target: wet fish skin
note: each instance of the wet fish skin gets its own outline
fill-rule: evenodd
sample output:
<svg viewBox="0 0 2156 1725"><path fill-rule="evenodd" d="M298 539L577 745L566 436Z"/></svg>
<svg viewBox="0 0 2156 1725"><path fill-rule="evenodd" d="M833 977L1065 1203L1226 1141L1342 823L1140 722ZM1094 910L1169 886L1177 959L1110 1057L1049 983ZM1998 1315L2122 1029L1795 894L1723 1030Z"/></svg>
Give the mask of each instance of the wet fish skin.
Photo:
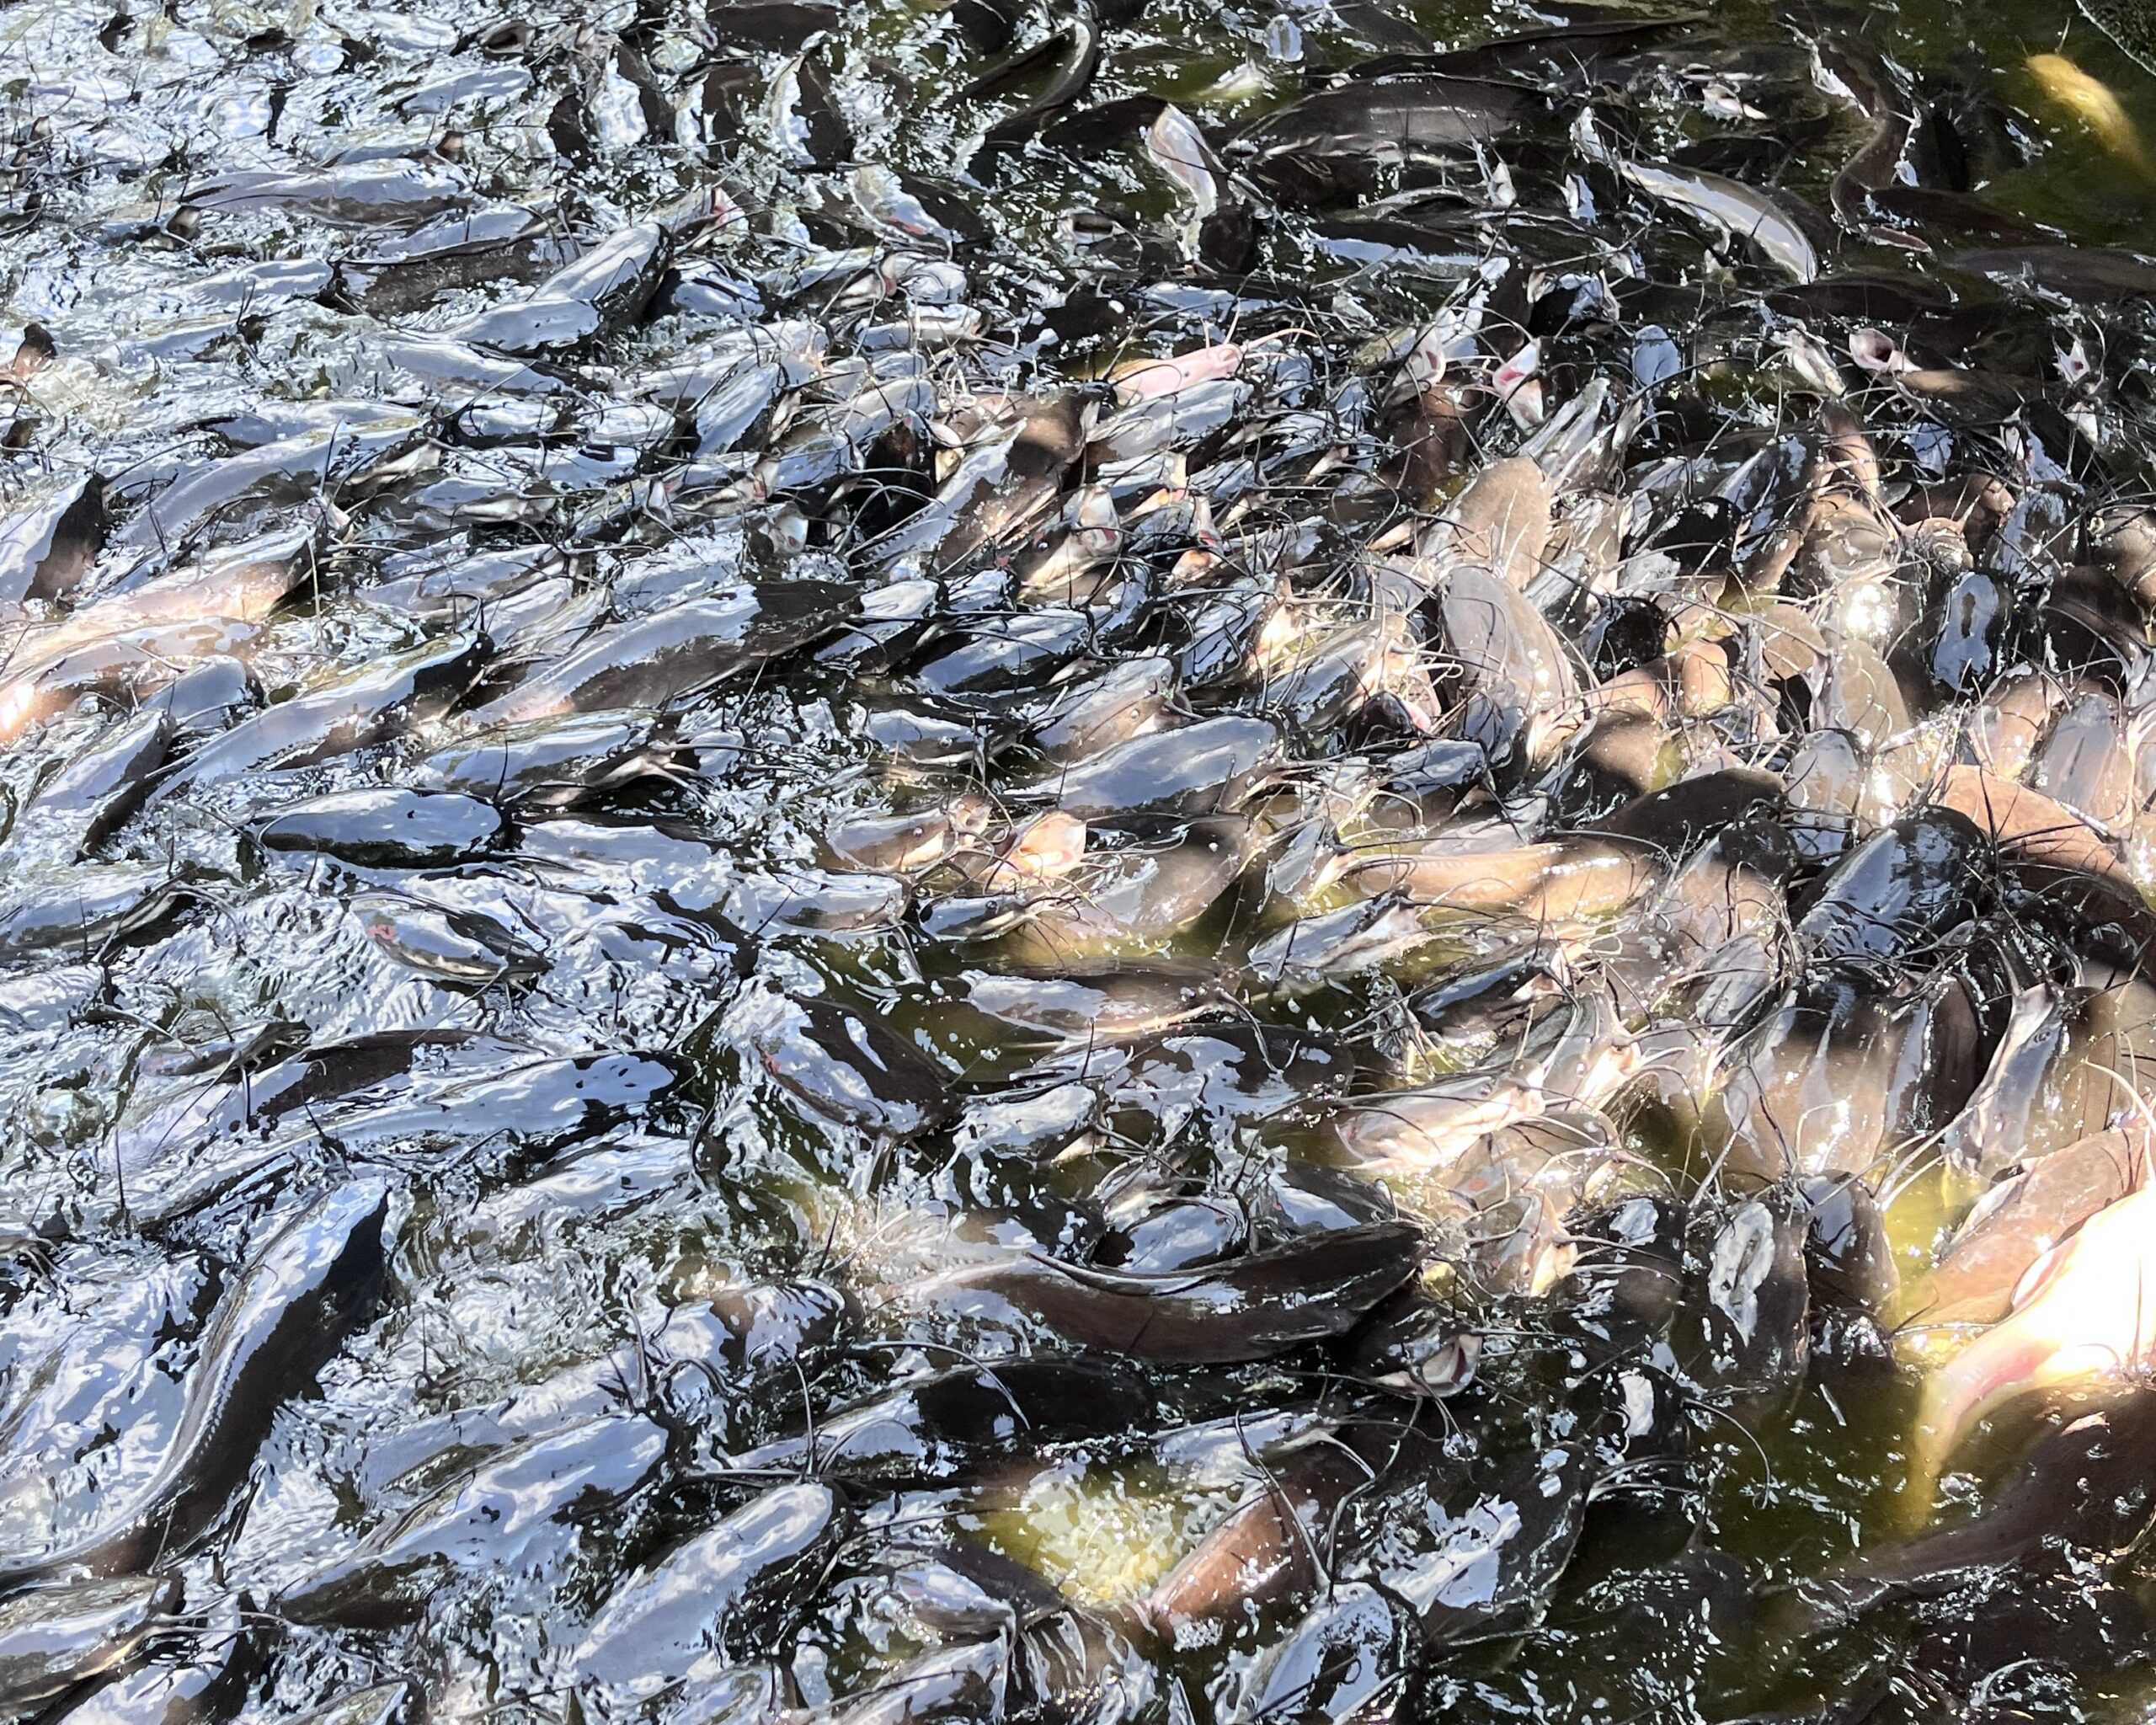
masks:
<svg viewBox="0 0 2156 1725"><path fill-rule="evenodd" d="M483 727L435 751L418 765L414 774L423 788L485 800L504 808L560 809L603 798L607 793L648 772L662 772L669 753L666 727L642 713L600 710L561 718Z"/></svg>
<svg viewBox="0 0 2156 1725"><path fill-rule="evenodd" d="M777 1439L728 1459L725 1469L754 1471L802 1467L830 1478L929 1482L963 1475L1018 1440L1038 1445L1081 1440L1139 1428L1150 1415L1153 1401L1142 1377L1126 1365L1049 1354L1027 1354L979 1366L961 1366L917 1376L858 1405L834 1410L802 1438Z"/></svg>
<svg viewBox="0 0 2156 1725"><path fill-rule="evenodd" d="M543 219L534 211L516 205L483 205L451 213L408 232L384 232L336 259L334 295L382 317L419 310L447 289L530 275L563 248Z"/></svg>
<svg viewBox="0 0 2156 1725"><path fill-rule="evenodd" d="M1830 1178L1801 1181L1797 1190L1807 1210L1805 1257L1813 1303L1830 1302L1873 1314L1882 1311L1898 1290L1899 1280L1882 1210L1869 1188L1860 1179Z"/></svg>
<svg viewBox="0 0 2156 1725"><path fill-rule="evenodd" d="M15 1585L65 1574L115 1575L186 1551L243 1482L278 1407L337 1354L348 1335L370 1320L382 1286L389 1188L382 1181L361 1181L303 1205L263 1248L220 1301L205 1329L179 1424L156 1473L115 1514L56 1549L0 1562L0 1584Z"/></svg>
<svg viewBox="0 0 2156 1725"><path fill-rule="evenodd" d="M1401 1602L1366 1581L1344 1582L1253 1662L1234 1718L1241 1725L1272 1725L1272 1722L1358 1721L1372 1725L1407 1716L1412 1704L1412 1675L1422 1658L1422 1635L1413 1616Z"/></svg>
<svg viewBox="0 0 2156 1725"><path fill-rule="evenodd" d="M1945 1245L1931 1270L1910 1290L1906 1305L1914 1321L1929 1325L1997 1322L2009 1315L2015 1288L2031 1266L2089 1218L2133 1190L2144 1177L2147 1149L2138 1129L2111 1128L2057 1150L1990 1188Z"/></svg>
<svg viewBox="0 0 2156 1725"><path fill-rule="evenodd" d="M877 1020L858 1017L828 1001L792 1001L783 1017L755 1036L755 1049L778 1082L822 1115L889 1139L905 1139L933 1130L955 1116L958 1106L943 1070L908 1040Z"/></svg>
<svg viewBox="0 0 2156 1725"><path fill-rule="evenodd" d="M72 761L38 787L36 794L8 836L9 847L20 856L45 854L75 861L99 846L138 809L172 745L175 729L168 713L152 709L114 728L115 733Z"/></svg>
<svg viewBox="0 0 2156 1725"><path fill-rule="evenodd" d="M65 621L35 633L9 660L17 675L34 672L63 659L68 651L160 624L183 624L205 617L225 617L244 622L259 622L313 576L319 558L328 547L333 523L327 511L318 511L298 525L208 552L198 561L125 579L70 614Z"/></svg>
<svg viewBox="0 0 2156 1725"><path fill-rule="evenodd" d="M127 1577L78 1581L15 1594L0 1604L0 1705L13 1717L29 1717L79 1684L126 1663L157 1631L158 1618L178 1602L178 1587L169 1578Z"/></svg>
<svg viewBox="0 0 2156 1725"><path fill-rule="evenodd" d="M115 1680L61 1715L65 1725L187 1725L220 1716L241 1697L260 1666L263 1651L257 1636L243 1620L239 1599L230 1596L211 1607L188 1655L163 1657Z"/></svg>
<svg viewBox="0 0 2156 1725"><path fill-rule="evenodd" d="M440 716L464 696L491 654L491 644L483 634L445 637L354 673L337 681L276 703L200 745L179 761L154 794L157 799L263 766L293 766L313 764L385 740L401 727Z"/></svg>
<svg viewBox="0 0 2156 1725"><path fill-rule="evenodd" d="M664 1691L739 1646L755 1616L816 1573L845 1524L841 1501L828 1486L804 1482L775 1487L659 1558L616 1589L595 1616L570 1663L574 1680L622 1706Z"/></svg>
<svg viewBox="0 0 2156 1725"><path fill-rule="evenodd" d="M1253 829L1246 817L1211 814L1186 823L1134 820L1121 835L1123 848L1081 854L1067 874L1043 882L1034 891L1039 901L1009 942L1015 956L1038 964L1082 962L1095 955L1157 948L1207 913L1241 873L1250 855Z"/></svg>
<svg viewBox="0 0 2156 1725"><path fill-rule="evenodd" d="M627 708L665 708L753 666L807 644L841 624L857 602L850 590L832 583L792 581L746 585L719 596L689 601L600 631L570 654L471 712L475 726L526 724L568 714Z"/></svg>
<svg viewBox="0 0 2156 1725"><path fill-rule="evenodd" d="M1807 1216L1775 1194L1694 1217L1695 1236L1691 1254L1697 1291L1690 1300L1700 1327L1696 1340L1678 1350L1689 1375L1700 1388L1736 1407L1747 1420L1769 1418L1792 1398L1803 1384L1810 1358L1810 1286L1806 1262Z"/></svg>
<svg viewBox="0 0 2156 1725"><path fill-rule="evenodd" d="M457 793L386 789L333 793L288 805L257 829L259 841L271 851L327 853L368 868L431 868L462 862L495 846L506 837L505 822L494 805Z"/></svg>
<svg viewBox="0 0 2156 1725"><path fill-rule="evenodd" d="M411 1687L399 1680L355 1691L295 1717L291 1725L390 1725L400 1717L412 1696Z"/></svg>
<svg viewBox="0 0 2156 1725"><path fill-rule="evenodd" d="M119 544L170 556L218 512L243 503L290 507L361 480L418 448L424 422L413 413L302 433L202 464L163 489L115 537Z"/></svg>
<svg viewBox="0 0 2156 1725"><path fill-rule="evenodd" d="M265 169L237 173L211 179L190 190L188 202L195 207L213 211L286 210L316 215L328 221L369 226L387 217L425 218L468 202L472 195L461 177L418 162L373 162L362 160L313 171Z"/></svg>
<svg viewBox="0 0 2156 1725"><path fill-rule="evenodd" d="M2145 1227L2156 1203L2151 1188L2141 1188L2099 1210L2033 1264L2015 1291L2012 1312L1927 1381L1913 1449L1911 1487L1917 1502L1928 1504L1945 1464L1978 1419L2016 1398L2047 1387L2095 1383L2135 1370L2151 1351L2150 1325L2136 1297L2146 1274Z"/></svg>
<svg viewBox="0 0 2156 1725"><path fill-rule="evenodd" d="M1393 1222L1336 1231L1193 1272L1143 1277L1091 1269L1037 1256L946 1272L915 1290L915 1297L941 1305L980 1294L1004 1302L1075 1343L1155 1363L1220 1363L1267 1358L1304 1343L1343 1333L1380 1300L1414 1274L1420 1254L1420 1232L1410 1223Z"/></svg>
<svg viewBox="0 0 2156 1725"><path fill-rule="evenodd" d="M1331 201L1342 191L1364 190L1376 184L1373 170L1418 153L1464 152L1504 136L1531 113L1535 98L1529 89L1507 81L1455 77L1440 72L1359 80L1305 96L1255 121L1235 142L1256 152L1252 174L1279 194L1315 201Z"/></svg>
<svg viewBox="0 0 2156 1725"><path fill-rule="evenodd" d="M419 1614L443 1584L494 1570L521 1574L547 1573L574 1544L578 1521L611 1514L650 1477L666 1445L662 1430L642 1417L607 1413L518 1445L424 1501L341 1557L286 1589L278 1599L279 1611L301 1622L392 1626Z"/></svg>
<svg viewBox="0 0 2156 1725"><path fill-rule="evenodd" d="M1049 116L1078 99L1094 78L1101 57L1102 21L1090 0L1070 8L1062 29L1062 52L1045 87L1031 100L987 128L982 147L984 152L1013 148L1033 136ZM963 93L974 97L993 93L1002 79L1040 55L1038 50L1014 58L998 77L977 79Z"/></svg>
<svg viewBox="0 0 2156 1725"><path fill-rule="evenodd" d="M1000 1638L933 1648L896 1666L873 1685L849 1696L814 1717L832 1725L909 1725L917 1720L1000 1716L1006 1695L1017 1685L1011 1640Z"/></svg>
<svg viewBox="0 0 2156 1725"><path fill-rule="evenodd" d="M377 1033L312 1046L262 1065L248 1062L239 1072L219 1072L212 1081L168 1097L157 1094L130 1108L115 1125L112 1152L118 1166L131 1178L185 1146L206 1147L229 1135L273 1129L284 1116L305 1111L325 1119L381 1087L403 1078L433 1057L456 1054L469 1046L475 1058L484 1058L485 1046L468 1033L451 1029Z"/></svg>
<svg viewBox="0 0 2156 1725"><path fill-rule="evenodd" d="M1273 1461L1269 1477L1202 1537L1171 1573L1151 1589L1139 1605L1139 1616L1171 1642L1202 1637L1209 1626L1234 1620L1251 1608L1306 1595L1321 1579L1314 1555L1314 1538L1344 1494L1367 1477L1351 1452L1326 1444L1294 1451Z"/></svg>
<svg viewBox="0 0 2156 1725"><path fill-rule="evenodd" d="M1037 786L1035 792L1072 815L1088 820L1163 808L1195 815L1231 809L1274 757L1281 740L1277 727L1261 718L1225 715L1190 725L1131 739L1072 764Z"/></svg>
<svg viewBox="0 0 2156 1725"><path fill-rule="evenodd" d="M1967 913L1983 840L1972 821L1950 809L1938 808L1906 818L1862 843L1844 858L1796 925L1797 936L1815 963L1854 966L1872 965L1904 958L1922 943L1936 937Z"/></svg>
<svg viewBox="0 0 2156 1725"><path fill-rule="evenodd" d="M263 704L262 691L250 670L242 660L228 654L212 654L202 658L161 687L147 695L144 708L168 715L179 739L191 741L229 728Z"/></svg>
<svg viewBox="0 0 2156 1725"><path fill-rule="evenodd" d="M1747 241L1793 280L1803 285L1815 280L1820 273L1817 252L1801 226L1769 197L1741 182L1700 170L1667 168L1630 159L1620 159L1617 170L1628 181L1649 195L1705 220Z"/></svg>
<svg viewBox="0 0 2156 1725"><path fill-rule="evenodd" d="M1896 85L1889 70L1861 39L1844 34L1822 40L1817 47L1820 81L1832 93L1847 97L1872 128L1865 141L1838 170L1829 188L1834 214L1844 225L1860 225L1872 195L1895 183L1895 173L1909 146L1918 123L1913 104Z"/></svg>
<svg viewBox="0 0 2156 1725"><path fill-rule="evenodd" d="M52 599L67 595L90 570L104 545L107 531L105 482L94 473L63 488L48 500L0 521L0 604L19 606L28 601Z"/></svg>
<svg viewBox="0 0 2156 1725"><path fill-rule="evenodd" d="M2058 1541L2093 1553L2123 1550L2145 1528L2150 1512L2148 1482L2139 1461L2153 1413L2146 1394L2130 1394L2107 1407L2080 1415L2031 1445L1998 1487L1985 1512L1971 1519L1869 1546L1804 1583L1776 1605L1769 1626L1783 1636L1806 1638L1860 1617L1867 1610L1898 1598L1937 1596L1974 1570L2016 1563L2044 1541Z"/></svg>
<svg viewBox="0 0 2156 1725"><path fill-rule="evenodd" d="M83 864L56 879L36 882L0 898L0 959L17 959L74 951L89 959L110 945L159 924L188 899L186 882L159 865L136 863Z"/></svg>
<svg viewBox="0 0 2156 1725"><path fill-rule="evenodd" d="M451 337L491 350L519 357L563 354L581 347L639 316L652 297L672 256L672 241L664 227L647 222L622 227L545 281L525 301L490 308L451 328Z"/></svg>

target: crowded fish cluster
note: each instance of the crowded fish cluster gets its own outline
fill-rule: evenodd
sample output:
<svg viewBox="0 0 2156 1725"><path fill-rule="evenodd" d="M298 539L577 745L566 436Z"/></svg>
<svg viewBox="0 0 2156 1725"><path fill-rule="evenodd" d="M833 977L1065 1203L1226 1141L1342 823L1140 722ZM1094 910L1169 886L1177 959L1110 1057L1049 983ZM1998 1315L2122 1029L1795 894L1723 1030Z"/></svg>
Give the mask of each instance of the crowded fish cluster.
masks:
<svg viewBox="0 0 2156 1725"><path fill-rule="evenodd" d="M5 470L0 530L0 1720L664 1724L2145 1718L2155 1694L2156 1210L2142 1059L2156 1060L2156 263L2118 245L2156 206L2127 89L2153 38L2133 3L2031 19L2020 51L1846 8L1139 7L1123 0L673 0L499 11L454 0L17 0L4 13Z"/></svg>

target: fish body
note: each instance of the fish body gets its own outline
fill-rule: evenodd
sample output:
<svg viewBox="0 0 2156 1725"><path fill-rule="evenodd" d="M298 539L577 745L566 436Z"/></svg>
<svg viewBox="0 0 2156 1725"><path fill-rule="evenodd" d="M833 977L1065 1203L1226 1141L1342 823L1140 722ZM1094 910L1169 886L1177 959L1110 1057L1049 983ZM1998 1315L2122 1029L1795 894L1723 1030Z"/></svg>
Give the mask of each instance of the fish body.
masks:
<svg viewBox="0 0 2156 1725"><path fill-rule="evenodd" d="M384 1183L362 1180L305 1206L274 1236L221 1301L205 1328L179 1424L156 1473L117 1512L56 1549L13 1557L0 1566L0 1584L67 1574L114 1575L147 1567L163 1553L184 1551L243 1482L276 1409L334 1357L348 1335L371 1317L382 1285L388 1192Z"/></svg>
<svg viewBox="0 0 2156 1725"><path fill-rule="evenodd" d="M2144 179L2156 180L2156 165L2153 165L2139 131L2113 90L2061 53L2031 55L2025 62L2027 71L2046 99L2088 131L2107 152ZM2089 7L2084 3L2084 9L2122 19L2134 10L2124 5Z"/></svg>

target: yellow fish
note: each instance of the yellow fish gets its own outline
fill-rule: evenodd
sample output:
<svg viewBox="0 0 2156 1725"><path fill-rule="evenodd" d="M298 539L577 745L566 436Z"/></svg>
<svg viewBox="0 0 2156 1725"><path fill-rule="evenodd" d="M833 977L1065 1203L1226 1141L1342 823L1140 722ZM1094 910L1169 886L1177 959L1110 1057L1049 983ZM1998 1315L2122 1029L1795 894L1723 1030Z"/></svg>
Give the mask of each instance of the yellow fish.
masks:
<svg viewBox="0 0 2156 1725"><path fill-rule="evenodd" d="M2061 54L2046 53L2029 56L2026 67L2047 99L2076 118L2105 148L2145 178L2156 181L2156 167L2153 165L2137 127L2111 89Z"/></svg>

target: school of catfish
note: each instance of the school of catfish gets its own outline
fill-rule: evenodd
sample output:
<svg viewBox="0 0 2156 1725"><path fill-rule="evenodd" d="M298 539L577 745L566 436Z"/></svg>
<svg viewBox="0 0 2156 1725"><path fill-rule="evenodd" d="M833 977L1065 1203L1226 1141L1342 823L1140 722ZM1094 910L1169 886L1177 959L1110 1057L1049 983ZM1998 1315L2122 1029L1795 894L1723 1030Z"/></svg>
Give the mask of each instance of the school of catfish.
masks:
<svg viewBox="0 0 2156 1725"><path fill-rule="evenodd" d="M1139 1722L2136 1719L2156 1700L2156 264L2122 243L2156 203L2129 93L2156 24L2122 3L2031 23L2022 53L1948 52L1866 8L1435 8L638 0L603 9L179 0L145 11L21 0L4 10L0 729L0 1718L61 1722ZM2111 215L2089 228L2015 193L2047 172Z"/></svg>

